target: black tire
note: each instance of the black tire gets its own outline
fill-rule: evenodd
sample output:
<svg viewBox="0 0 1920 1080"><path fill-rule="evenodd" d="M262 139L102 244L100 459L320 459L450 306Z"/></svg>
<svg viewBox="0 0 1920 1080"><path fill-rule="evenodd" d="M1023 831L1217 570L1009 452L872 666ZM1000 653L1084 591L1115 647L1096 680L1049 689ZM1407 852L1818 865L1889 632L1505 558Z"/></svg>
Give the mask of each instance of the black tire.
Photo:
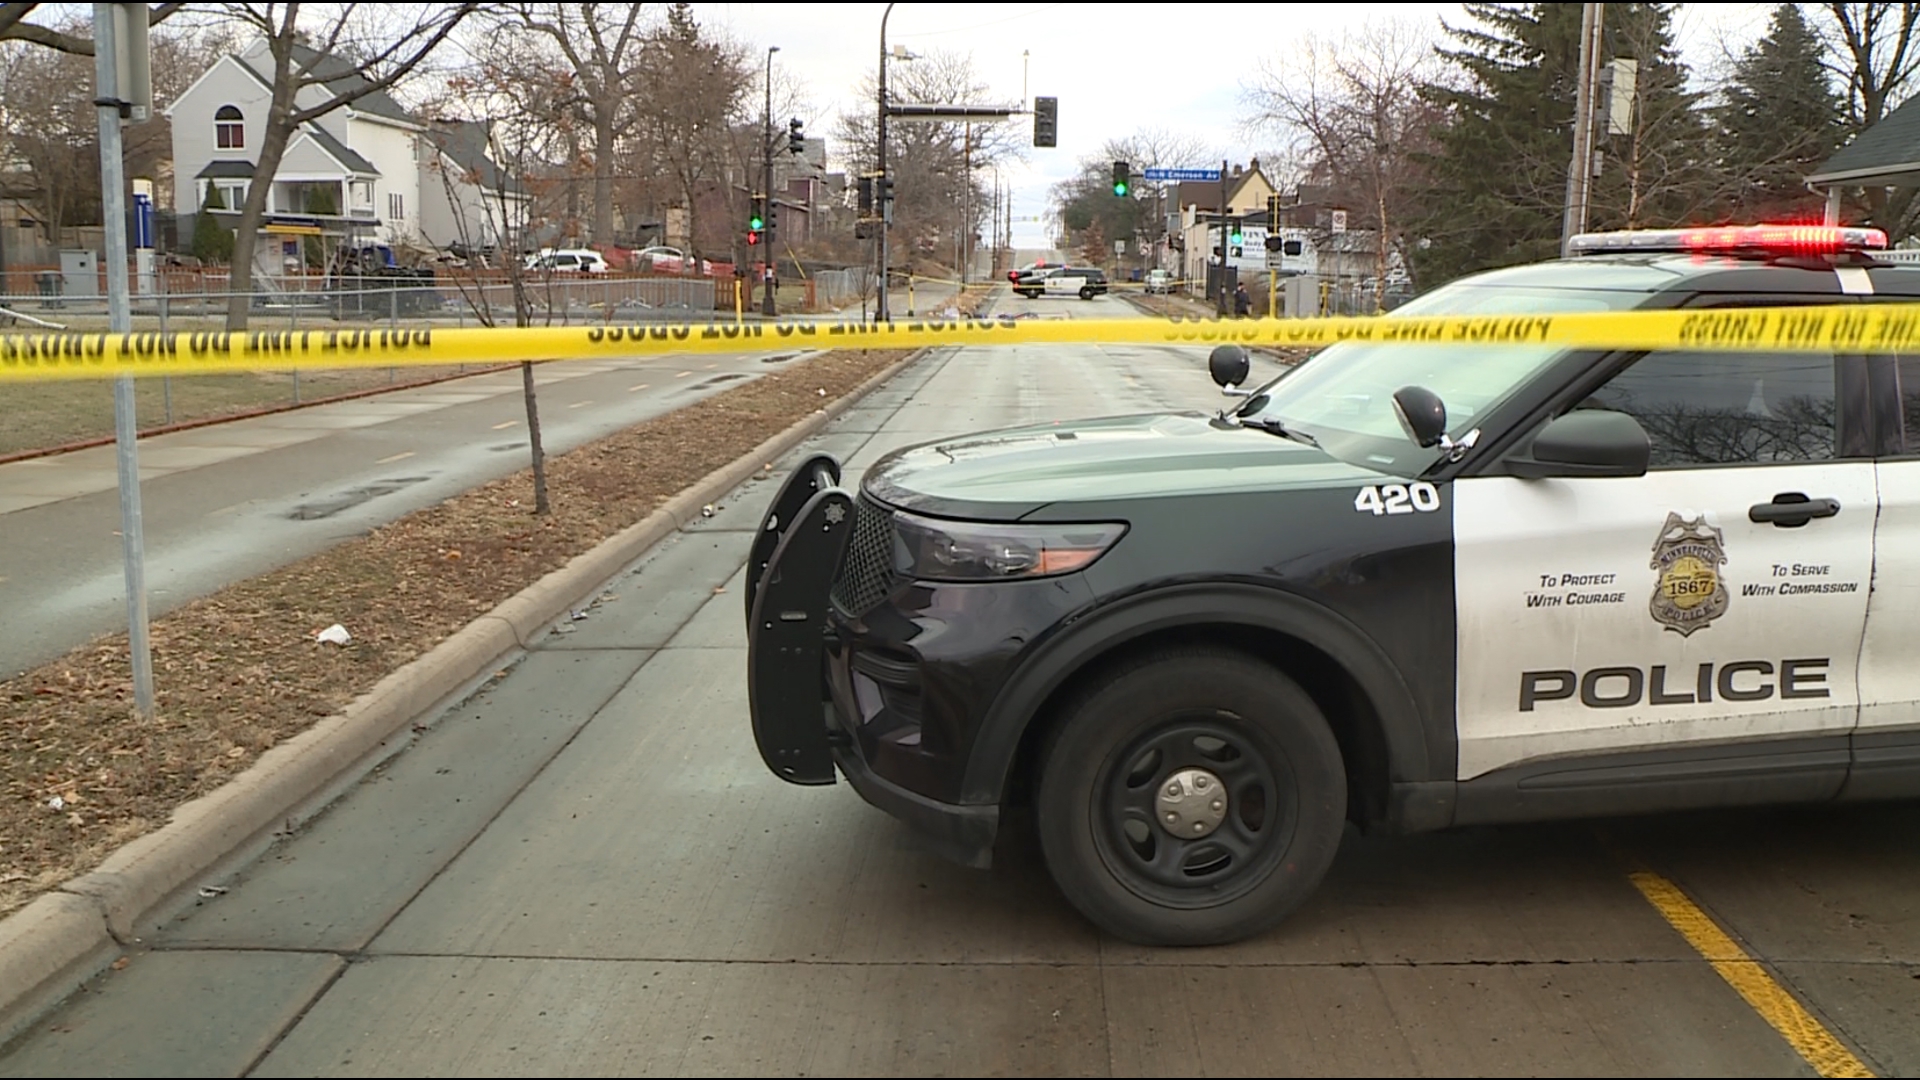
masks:
<svg viewBox="0 0 1920 1080"><path fill-rule="evenodd" d="M1083 300L1091 300L1094 296L1094 289L1090 286L1083 286L1079 292L1079 297Z"/></svg>
<svg viewBox="0 0 1920 1080"><path fill-rule="evenodd" d="M1315 890L1337 852L1345 824L1346 780L1340 749L1317 705L1290 677L1265 663L1232 651L1184 650L1155 654L1103 681L1070 705L1044 751L1035 806L1039 837L1049 870L1065 897L1088 919L1116 936L1143 945L1187 946L1230 943L1277 925ZM1160 825L1158 796L1178 769L1203 768L1230 793L1224 819L1202 838L1175 836Z"/></svg>

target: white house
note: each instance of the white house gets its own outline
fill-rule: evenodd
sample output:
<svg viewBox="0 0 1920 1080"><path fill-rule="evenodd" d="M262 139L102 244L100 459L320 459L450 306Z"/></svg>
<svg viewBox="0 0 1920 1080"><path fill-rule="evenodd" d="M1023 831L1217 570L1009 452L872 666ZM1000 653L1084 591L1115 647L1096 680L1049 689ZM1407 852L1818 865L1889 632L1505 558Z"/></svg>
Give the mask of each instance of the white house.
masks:
<svg viewBox="0 0 1920 1080"><path fill-rule="evenodd" d="M271 276L300 266L303 236L323 236L332 250L374 244L444 248L458 242L482 246L493 241L500 207L525 207L525 191L486 157L486 136L455 124L435 124L413 115L384 91L376 90L304 126L291 138L271 184L255 267ZM239 53L221 57L166 109L171 123L176 208L200 213L213 189L220 191L222 210L236 212L254 177L271 93L272 57L262 39ZM321 76L338 73L333 88L349 86L361 78L342 62L321 56L313 68ZM303 108L323 101L334 91L317 85L303 88L295 100ZM296 64L313 60L315 53L297 46Z"/></svg>

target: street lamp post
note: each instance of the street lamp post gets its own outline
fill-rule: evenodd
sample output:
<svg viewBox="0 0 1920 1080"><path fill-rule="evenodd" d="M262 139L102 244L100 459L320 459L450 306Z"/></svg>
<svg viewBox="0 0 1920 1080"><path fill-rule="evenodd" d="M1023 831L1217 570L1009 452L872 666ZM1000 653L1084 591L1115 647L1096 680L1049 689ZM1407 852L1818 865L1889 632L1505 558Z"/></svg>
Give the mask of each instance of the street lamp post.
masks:
<svg viewBox="0 0 1920 1080"><path fill-rule="evenodd" d="M886 27L895 3L889 3L883 15L880 30L877 103L878 107L877 126L878 170L881 175L879 215L877 321L890 322L888 290L889 266L888 233L891 215L888 205L890 192L885 182L888 177L887 113L888 109Z"/></svg>
<svg viewBox="0 0 1920 1080"><path fill-rule="evenodd" d="M771 71L774 53L779 52L779 46L769 46L767 58L765 110L763 114L763 191L765 195L766 217L764 234L765 266L763 273L763 289L762 314L770 317L776 315L776 264L775 249L777 216L773 188L773 130L771 126Z"/></svg>

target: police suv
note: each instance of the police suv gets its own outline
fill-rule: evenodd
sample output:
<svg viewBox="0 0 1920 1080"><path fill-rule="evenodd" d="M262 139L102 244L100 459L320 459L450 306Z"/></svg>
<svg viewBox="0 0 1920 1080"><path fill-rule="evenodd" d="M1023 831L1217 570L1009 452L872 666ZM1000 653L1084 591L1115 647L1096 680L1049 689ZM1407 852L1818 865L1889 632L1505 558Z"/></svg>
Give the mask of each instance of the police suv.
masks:
<svg viewBox="0 0 1920 1080"><path fill-rule="evenodd" d="M1031 300L1042 295L1075 295L1084 301L1108 293L1108 281L1103 270L1096 267L1078 266L1058 266L1020 272L1013 280L1012 291Z"/></svg>
<svg viewBox="0 0 1920 1080"><path fill-rule="evenodd" d="M1249 392L1244 351L1216 348L1212 374L1236 399L1224 412L1130 416L999 431L897 450L868 469L858 494L840 489L838 463L819 456L794 473L769 509L748 566L749 686L754 734L767 766L794 784L833 784L838 770L865 799L913 824L953 859L987 866L1005 805L1030 799L1045 861L1066 898L1100 927L1143 944L1231 942L1274 925L1311 893L1332 861L1346 822L1385 831L1729 805L1916 797L1920 781L1920 421L1920 357L1767 351L1631 351L1510 343L1485 348L1346 341ZM1920 268L1893 265L1876 229L1759 226L1581 235L1569 259L1483 273L1434 290L1387 317L1869 304L1920 299Z"/></svg>

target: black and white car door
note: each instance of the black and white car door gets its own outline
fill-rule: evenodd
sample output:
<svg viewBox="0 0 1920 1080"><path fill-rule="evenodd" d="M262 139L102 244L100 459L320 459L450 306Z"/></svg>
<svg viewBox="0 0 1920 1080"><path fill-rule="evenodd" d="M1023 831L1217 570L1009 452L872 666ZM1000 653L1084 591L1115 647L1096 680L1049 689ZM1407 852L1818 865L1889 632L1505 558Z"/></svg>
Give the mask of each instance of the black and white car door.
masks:
<svg viewBox="0 0 1920 1080"><path fill-rule="evenodd" d="M1890 451L1876 466L1880 503L1875 542L1875 581L1869 605L1860 674L1862 706L1855 742L1856 783L1875 784L1877 773L1890 772L1888 782L1910 784L1920 761L1920 356L1872 357L1877 368L1875 389L1877 401L1887 407L1880 413Z"/></svg>
<svg viewBox="0 0 1920 1080"><path fill-rule="evenodd" d="M1700 744L1848 734L1859 716L1857 670L1871 579L1877 498L1874 461L1841 456L1834 359L1828 354L1650 352L1613 376L1576 406L1630 413L1647 432L1652 446L1651 470L1636 478L1466 478L1455 483L1458 779L1548 758L1661 750Z"/></svg>

